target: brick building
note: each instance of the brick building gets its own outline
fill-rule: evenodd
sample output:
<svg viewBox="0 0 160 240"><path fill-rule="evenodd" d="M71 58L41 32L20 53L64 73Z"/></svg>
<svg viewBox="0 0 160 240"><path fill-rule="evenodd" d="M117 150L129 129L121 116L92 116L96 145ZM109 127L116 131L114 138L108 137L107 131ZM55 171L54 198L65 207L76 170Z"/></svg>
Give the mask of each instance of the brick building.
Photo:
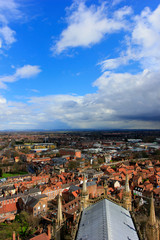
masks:
<svg viewBox="0 0 160 240"><path fill-rule="evenodd" d="M59 150L59 154L62 156L65 155L69 155L73 158L81 158L81 151L77 149L71 149L63 148Z"/></svg>
<svg viewBox="0 0 160 240"><path fill-rule="evenodd" d="M18 198L15 194L15 196L1 197L0 200L0 222L4 222L6 220L12 220L14 219L17 212L17 206Z"/></svg>

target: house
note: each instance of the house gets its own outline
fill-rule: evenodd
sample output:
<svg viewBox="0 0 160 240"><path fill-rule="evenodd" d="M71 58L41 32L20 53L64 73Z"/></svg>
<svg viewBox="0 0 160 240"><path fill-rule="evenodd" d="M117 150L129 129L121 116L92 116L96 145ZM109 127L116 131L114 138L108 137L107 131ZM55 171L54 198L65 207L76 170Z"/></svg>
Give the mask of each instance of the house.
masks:
<svg viewBox="0 0 160 240"><path fill-rule="evenodd" d="M63 148L59 150L59 152L61 156L65 155L69 155L73 158L81 158L81 151L77 149L73 149Z"/></svg>
<svg viewBox="0 0 160 240"><path fill-rule="evenodd" d="M25 210L26 211L34 216L37 216L43 214L47 212L47 196L44 194L40 194L42 195L33 196L35 197L30 196L22 197L19 199L19 206L21 210Z"/></svg>
<svg viewBox="0 0 160 240"><path fill-rule="evenodd" d="M155 174L151 176L150 175L149 179L151 183L156 185L160 185L160 175L159 174Z"/></svg>
<svg viewBox="0 0 160 240"><path fill-rule="evenodd" d="M18 207L17 209L18 196L16 195L12 196L2 197L0 199L0 222L4 222L6 220L14 220Z"/></svg>
<svg viewBox="0 0 160 240"><path fill-rule="evenodd" d="M135 186L133 190L133 194L135 195L142 196L143 195L144 187L136 186Z"/></svg>
<svg viewBox="0 0 160 240"><path fill-rule="evenodd" d="M80 197L78 197L73 200L63 205L62 208L63 213L65 214L67 218L73 217L73 221L75 219L76 215L80 208Z"/></svg>
<svg viewBox="0 0 160 240"><path fill-rule="evenodd" d="M142 176L140 175L136 175L134 176L133 177L133 185L136 186L142 183Z"/></svg>
<svg viewBox="0 0 160 240"><path fill-rule="evenodd" d="M115 180L112 180L111 178L110 183L111 187L115 189L116 188L122 187L121 186L121 185L119 181Z"/></svg>
<svg viewBox="0 0 160 240"><path fill-rule="evenodd" d="M43 234L40 234L34 237L29 239L30 240L49 240L52 238L48 238L50 237L45 233L41 233Z"/></svg>
<svg viewBox="0 0 160 240"><path fill-rule="evenodd" d="M33 237L28 240L50 240L52 238L51 233L51 225L48 225L47 230L47 235L44 231L44 233L40 233L40 234Z"/></svg>
<svg viewBox="0 0 160 240"><path fill-rule="evenodd" d="M4 195L5 196L12 195L16 193L16 188L13 186L6 186L2 188L2 192Z"/></svg>
<svg viewBox="0 0 160 240"><path fill-rule="evenodd" d="M62 189L60 185L60 187L57 185L54 185L50 186L42 186L41 190L43 195L44 194L47 196L48 200L49 201L54 199L58 194L62 192Z"/></svg>

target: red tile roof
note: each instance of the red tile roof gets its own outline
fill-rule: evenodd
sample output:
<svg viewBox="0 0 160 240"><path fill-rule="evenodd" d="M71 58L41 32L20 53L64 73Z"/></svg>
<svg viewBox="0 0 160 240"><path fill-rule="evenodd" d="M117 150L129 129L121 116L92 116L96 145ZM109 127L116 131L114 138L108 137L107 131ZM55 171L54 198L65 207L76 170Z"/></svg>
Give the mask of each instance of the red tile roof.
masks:
<svg viewBox="0 0 160 240"><path fill-rule="evenodd" d="M43 233L41 234L29 239L30 240L49 240L49 238L47 234L45 233Z"/></svg>
<svg viewBox="0 0 160 240"><path fill-rule="evenodd" d="M17 210L16 202L12 202L14 203L8 203L4 205L0 208L0 214L12 212L16 212ZM7 200L6 201L7 203Z"/></svg>

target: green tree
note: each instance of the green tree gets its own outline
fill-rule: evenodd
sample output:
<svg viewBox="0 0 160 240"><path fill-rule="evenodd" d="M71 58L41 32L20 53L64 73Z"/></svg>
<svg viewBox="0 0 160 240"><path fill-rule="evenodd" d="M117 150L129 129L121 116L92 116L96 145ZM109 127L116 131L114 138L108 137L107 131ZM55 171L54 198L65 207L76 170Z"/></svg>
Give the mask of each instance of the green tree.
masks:
<svg viewBox="0 0 160 240"><path fill-rule="evenodd" d="M98 158L98 164L100 164L104 163L104 158Z"/></svg>
<svg viewBox="0 0 160 240"><path fill-rule="evenodd" d="M70 170L78 168L80 164L79 163L78 161L70 161L68 165L68 167Z"/></svg>

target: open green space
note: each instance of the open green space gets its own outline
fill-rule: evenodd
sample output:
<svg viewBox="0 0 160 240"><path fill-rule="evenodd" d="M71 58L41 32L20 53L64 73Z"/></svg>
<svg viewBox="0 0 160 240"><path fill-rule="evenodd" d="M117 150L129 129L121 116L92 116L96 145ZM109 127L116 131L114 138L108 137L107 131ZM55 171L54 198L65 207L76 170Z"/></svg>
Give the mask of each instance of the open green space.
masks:
<svg viewBox="0 0 160 240"><path fill-rule="evenodd" d="M28 174L28 172L20 171L19 172L7 173L3 173L1 178L5 178L10 177L21 175Z"/></svg>

